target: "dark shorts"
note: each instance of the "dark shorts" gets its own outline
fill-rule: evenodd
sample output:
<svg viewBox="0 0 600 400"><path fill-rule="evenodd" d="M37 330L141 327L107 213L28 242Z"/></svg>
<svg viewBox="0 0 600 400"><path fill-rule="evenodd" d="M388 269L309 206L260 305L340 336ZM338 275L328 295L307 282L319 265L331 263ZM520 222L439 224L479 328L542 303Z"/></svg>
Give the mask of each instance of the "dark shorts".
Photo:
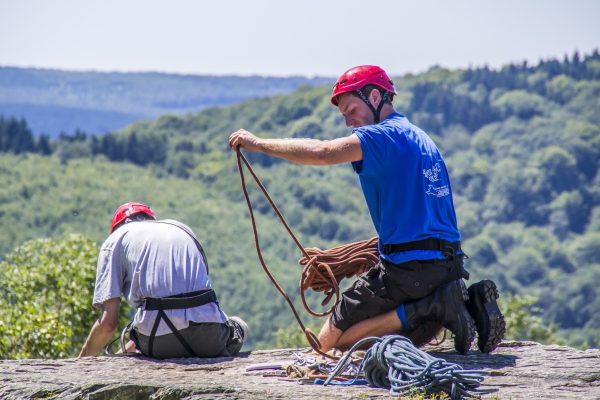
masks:
<svg viewBox="0 0 600 400"><path fill-rule="evenodd" d="M440 260L412 261L400 264L394 264L384 260L359 277L351 287L343 293L341 301L337 304L331 317L333 325L342 331L359 322L397 308L401 304L420 299L429 295L439 286L452 280L468 276L462 266L462 257L457 257L456 261L452 262Z"/></svg>
<svg viewBox="0 0 600 400"><path fill-rule="evenodd" d="M189 327L178 331L184 338L194 352L195 356L202 357L233 356L239 352L243 344L243 334L239 328L230 319L225 323L200 323L190 322ZM192 357L174 334L170 333L165 335L155 336L153 347L153 357L160 359L171 358ZM150 337L139 333L135 329L131 331L131 339L136 343L136 347L145 355L149 355L149 350L148 346Z"/></svg>

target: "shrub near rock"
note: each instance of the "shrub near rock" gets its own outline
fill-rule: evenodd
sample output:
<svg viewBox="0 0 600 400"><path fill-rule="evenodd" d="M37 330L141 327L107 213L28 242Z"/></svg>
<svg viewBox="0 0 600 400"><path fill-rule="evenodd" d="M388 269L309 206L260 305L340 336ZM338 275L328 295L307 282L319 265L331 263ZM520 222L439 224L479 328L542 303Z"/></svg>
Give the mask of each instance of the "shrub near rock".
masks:
<svg viewBox="0 0 600 400"><path fill-rule="evenodd" d="M77 355L92 325L99 314L91 305L94 287L97 253L97 245L90 239L80 235L72 235L58 240L40 239L27 242L13 251L0 264L0 358L62 358ZM122 309L122 320L127 314L127 310Z"/></svg>

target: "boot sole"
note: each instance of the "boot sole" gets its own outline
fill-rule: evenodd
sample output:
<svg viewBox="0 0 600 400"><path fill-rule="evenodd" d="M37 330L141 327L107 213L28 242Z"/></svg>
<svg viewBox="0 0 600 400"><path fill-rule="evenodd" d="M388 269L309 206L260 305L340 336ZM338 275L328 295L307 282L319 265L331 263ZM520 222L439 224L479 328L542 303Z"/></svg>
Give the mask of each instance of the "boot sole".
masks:
<svg viewBox="0 0 600 400"><path fill-rule="evenodd" d="M506 325L504 317L499 308L496 301L500 297L497 288L494 282L489 280L486 280L473 284L468 290L469 301L466 302L467 308L474 319L476 324L478 336L478 347L482 353L489 353L497 347L504 337L506 329Z"/></svg>
<svg viewBox="0 0 600 400"><path fill-rule="evenodd" d="M462 340L456 340L459 339L455 334L454 341L455 345L455 349L460 353L464 355L469 351L475 338L476 334L476 323L470 315L467 307L465 314L467 315L463 315L467 329L466 337L462 338ZM466 304L469 298L469 294L465 284L462 279L457 281L460 289L460 295L455 297Z"/></svg>

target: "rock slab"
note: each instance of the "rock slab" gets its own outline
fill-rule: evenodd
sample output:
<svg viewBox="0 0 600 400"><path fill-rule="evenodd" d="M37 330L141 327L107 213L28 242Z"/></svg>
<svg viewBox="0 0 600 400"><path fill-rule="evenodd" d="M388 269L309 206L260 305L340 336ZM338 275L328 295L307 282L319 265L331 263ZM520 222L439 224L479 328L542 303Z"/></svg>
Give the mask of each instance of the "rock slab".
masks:
<svg viewBox="0 0 600 400"><path fill-rule="evenodd" d="M249 370L247 368L267 363L285 364L294 359L293 353L307 349L285 349L244 353L234 358L152 360L144 357L130 356L51 360L46 359L0 360L0 399L147 399L163 400L180 399L373 399L393 398L386 389L363 386L320 386L306 380L290 379L280 370ZM506 341L494 353L487 355L474 350L464 357L452 350L449 343L436 347L428 347L424 349L433 355L461 365L466 369L480 369L491 373L483 382L482 388L495 388L496 392L482 396L483 399L600 399L600 349L579 350L564 346L544 345L533 342Z"/></svg>

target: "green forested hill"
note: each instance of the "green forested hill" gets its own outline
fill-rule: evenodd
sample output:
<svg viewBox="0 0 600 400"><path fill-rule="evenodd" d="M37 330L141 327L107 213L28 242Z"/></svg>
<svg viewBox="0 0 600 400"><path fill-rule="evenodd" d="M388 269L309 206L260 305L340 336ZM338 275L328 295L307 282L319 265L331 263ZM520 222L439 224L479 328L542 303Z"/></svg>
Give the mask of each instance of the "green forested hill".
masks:
<svg viewBox="0 0 600 400"><path fill-rule="evenodd" d="M596 346L600 343L600 216L600 54L545 61L534 66L510 65L499 70L479 69L452 71L435 68L423 74L395 78L399 94L395 102L397 109L430 133L445 155L450 172L464 246L473 280L489 277L497 281L503 292L538 296L543 317L572 343ZM18 146L19 140L6 140L9 125L14 135L27 142L26 129L18 129L16 121L0 120L0 149L7 152L0 159L0 212L3 224L0 243L4 253L27 239L79 231L100 242L106 236L113 209L121 202L134 199L149 202L161 217L178 218L188 223L205 243L216 288L226 311L249 319L257 346L273 343L275 329L289 325L293 318L264 275L255 255L248 217L239 184L234 155L227 147L227 136L241 126L262 136L328 138L350 134L337 110L328 103L329 86L301 89L291 95L264 98L229 107L215 108L184 117L166 116L150 122L137 123L117 133L102 137L64 136L45 147L34 140L27 146ZM327 247L370 237L374 232L355 176L347 164L334 167L304 167L256 154L249 155L260 175L305 245ZM267 259L290 293L296 293L299 255L265 202L255 191L254 196Z"/></svg>

